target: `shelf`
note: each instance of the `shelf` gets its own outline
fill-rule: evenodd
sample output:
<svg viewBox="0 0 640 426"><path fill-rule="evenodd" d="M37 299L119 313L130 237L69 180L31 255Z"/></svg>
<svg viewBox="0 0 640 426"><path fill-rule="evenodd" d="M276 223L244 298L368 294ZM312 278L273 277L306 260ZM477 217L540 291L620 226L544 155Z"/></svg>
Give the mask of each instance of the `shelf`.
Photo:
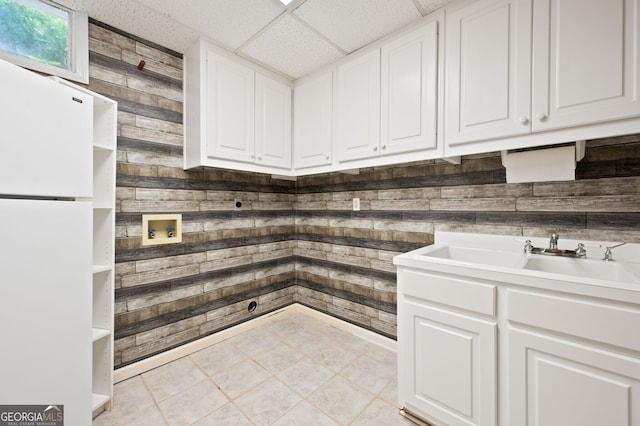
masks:
<svg viewBox="0 0 640 426"><path fill-rule="evenodd" d="M114 148L112 146L100 145L97 144L93 146L93 147L95 151L108 152L114 152Z"/></svg>
<svg viewBox="0 0 640 426"><path fill-rule="evenodd" d="M94 210L100 210L107 211L112 209L114 207L103 204L95 204L95 202L93 206Z"/></svg>
<svg viewBox="0 0 640 426"><path fill-rule="evenodd" d="M94 411L99 408L110 400L110 396L108 395L99 394L93 393L92 396L92 411Z"/></svg>
<svg viewBox="0 0 640 426"><path fill-rule="evenodd" d="M97 274L98 273L111 271L113 269L112 266L108 265L93 265L92 270L93 274Z"/></svg>
<svg viewBox="0 0 640 426"><path fill-rule="evenodd" d="M110 336L111 332L111 331L107 329L96 328L92 328L92 341L94 342L104 337Z"/></svg>
<svg viewBox="0 0 640 426"><path fill-rule="evenodd" d="M113 366L114 286L115 266L114 262L116 169L117 145L117 102L63 79L55 79L60 83L92 96L93 100L92 168L92 197L81 199L92 203L93 232L92 239L92 277L91 281L92 301L91 313L92 339L91 347L92 365L92 410L95 415L110 403L113 393Z"/></svg>

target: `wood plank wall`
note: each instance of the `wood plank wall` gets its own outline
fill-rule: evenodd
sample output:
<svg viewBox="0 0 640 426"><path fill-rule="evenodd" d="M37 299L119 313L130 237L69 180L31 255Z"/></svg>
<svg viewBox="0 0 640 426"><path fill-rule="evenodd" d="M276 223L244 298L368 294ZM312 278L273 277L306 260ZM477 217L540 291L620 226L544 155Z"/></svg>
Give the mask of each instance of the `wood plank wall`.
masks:
<svg viewBox="0 0 640 426"><path fill-rule="evenodd" d="M297 183L274 180L264 175L213 169L182 171L182 55L91 20L90 27L90 88L119 101L118 133L115 354L116 368L145 358L289 304L298 302L393 338L396 334L396 301L394 255L432 243L436 230L539 236L557 232L564 238L640 242L640 134L587 142L587 157L578 165L576 182L546 182L530 184L507 184L498 154L464 157L461 166L434 161L360 170L360 175L328 174L299 178ZM184 233L182 244L142 248L141 243L141 217L143 213L183 213ZM361 199L361 211L351 212L352 197ZM233 201L238 198L244 201L243 211L233 211ZM249 314L247 304L257 300L258 310ZM143 72L136 68L141 59L147 62Z"/></svg>

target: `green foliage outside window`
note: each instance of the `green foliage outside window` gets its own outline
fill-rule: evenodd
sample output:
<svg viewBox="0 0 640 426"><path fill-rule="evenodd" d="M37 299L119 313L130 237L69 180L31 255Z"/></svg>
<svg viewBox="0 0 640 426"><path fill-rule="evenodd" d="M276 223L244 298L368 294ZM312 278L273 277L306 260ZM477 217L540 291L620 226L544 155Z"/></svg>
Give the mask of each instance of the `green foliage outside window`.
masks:
<svg viewBox="0 0 640 426"><path fill-rule="evenodd" d="M68 43L69 25L67 19L44 12L36 8L27 6L13 0L0 0L0 50L15 55L24 57L64 69L68 69Z"/></svg>

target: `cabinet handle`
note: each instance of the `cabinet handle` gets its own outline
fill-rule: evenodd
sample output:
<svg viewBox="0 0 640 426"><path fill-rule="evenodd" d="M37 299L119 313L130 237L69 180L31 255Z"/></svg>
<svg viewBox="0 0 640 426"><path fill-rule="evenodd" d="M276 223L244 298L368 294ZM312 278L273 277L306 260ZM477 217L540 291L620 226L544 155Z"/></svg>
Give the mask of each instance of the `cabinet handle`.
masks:
<svg viewBox="0 0 640 426"><path fill-rule="evenodd" d="M374 152L378 150L378 147L374 147L373 150Z"/></svg>
<svg viewBox="0 0 640 426"><path fill-rule="evenodd" d="M382 145L382 150L385 150L386 149L386 145Z"/></svg>
<svg viewBox="0 0 640 426"><path fill-rule="evenodd" d="M330 156L326 156L326 160L329 160L330 158Z"/></svg>
<svg viewBox="0 0 640 426"><path fill-rule="evenodd" d="M519 118L519 122L523 125L527 125L529 122L529 121L528 117L524 116L523 116Z"/></svg>
<svg viewBox="0 0 640 426"><path fill-rule="evenodd" d="M255 159L255 155L252 154L250 158L253 159Z"/></svg>
<svg viewBox="0 0 640 426"><path fill-rule="evenodd" d="M260 157L259 155L258 160L260 160L261 162L262 158L261 155Z"/></svg>
<svg viewBox="0 0 640 426"><path fill-rule="evenodd" d="M543 113L539 113L536 115L536 119L539 121L545 121L547 119L547 115Z"/></svg>

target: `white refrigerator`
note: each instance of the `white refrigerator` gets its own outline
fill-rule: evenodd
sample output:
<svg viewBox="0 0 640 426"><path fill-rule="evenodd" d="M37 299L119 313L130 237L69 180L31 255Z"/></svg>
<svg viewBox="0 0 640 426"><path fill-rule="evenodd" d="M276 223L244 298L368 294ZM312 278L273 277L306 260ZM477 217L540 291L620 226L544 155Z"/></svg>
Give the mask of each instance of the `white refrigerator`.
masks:
<svg viewBox="0 0 640 426"><path fill-rule="evenodd" d="M91 145L93 98L73 89L0 60L0 371L0 411L8 406L54 406L63 412L65 426L91 425L92 277L92 149Z"/></svg>

